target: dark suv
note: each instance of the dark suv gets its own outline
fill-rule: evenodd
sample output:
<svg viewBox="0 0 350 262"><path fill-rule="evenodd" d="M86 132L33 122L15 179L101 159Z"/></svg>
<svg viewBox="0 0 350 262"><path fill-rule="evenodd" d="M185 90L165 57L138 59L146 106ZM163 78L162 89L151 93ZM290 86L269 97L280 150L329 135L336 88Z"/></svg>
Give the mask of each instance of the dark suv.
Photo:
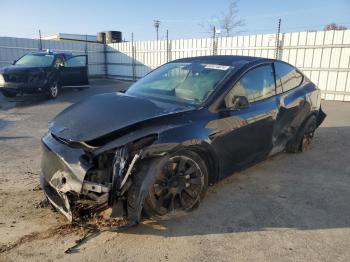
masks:
<svg viewBox="0 0 350 262"><path fill-rule="evenodd" d="M315 131L326 117L321 108L321 91L305 75L296 68L282 61L257 57L237 56L206 56L180 59L163 65L135 83L124 93L109 93L92 96L65 109L49 125L49 132L43 137L42 172L41 184L50 202L70 220L78 220L92 212L111 207L113 216L126 214L130 225L138 223L142 211L151 216L162 216L175 211L190 211L201 203L209 185L243 168L283 151L294 152L304 151L311 145ZM320 163L316 160L309 165Z"/></svg>
<svg viewBox="0 0 350 262"><path fill-rule="evenodd" d="M45 52L31 52L14 61L12 65L0 69L0 90L5 97L13 97L18 94L29 93L46 93L49 98L56 98L61 87L74 87L80 89L88 87L87 55L77 55L75 56L69 53L54 52L49 51Z"/></svg>

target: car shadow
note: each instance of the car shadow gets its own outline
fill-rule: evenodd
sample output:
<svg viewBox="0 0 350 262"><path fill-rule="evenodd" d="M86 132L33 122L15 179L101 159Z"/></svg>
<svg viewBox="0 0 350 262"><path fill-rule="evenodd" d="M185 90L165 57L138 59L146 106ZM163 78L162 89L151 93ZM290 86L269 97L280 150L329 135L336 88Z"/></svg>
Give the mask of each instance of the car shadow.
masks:
<svg viewBox="0 0 350 262"><path fill-rule="evenodd" d="M135 234L156 235L168 237L232 233L241 232L262 231L272 229L293 229L310 230L340 228L350 228L350 169L348 164L350 149L350 127L325 127L318 130L313 147L308 151L298 154L280 153L254 166L225 179L210 188L206 197L198 208L187 214L174 214L165 219L144 220L139 226L128 230L126 234Z"/></svg>

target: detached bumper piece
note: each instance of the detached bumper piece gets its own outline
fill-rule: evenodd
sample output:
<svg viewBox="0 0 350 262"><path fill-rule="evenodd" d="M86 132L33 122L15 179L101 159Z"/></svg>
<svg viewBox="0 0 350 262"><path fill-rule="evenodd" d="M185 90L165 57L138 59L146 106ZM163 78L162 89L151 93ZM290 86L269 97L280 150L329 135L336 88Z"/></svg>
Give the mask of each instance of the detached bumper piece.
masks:
<svg viewBox="0 0 350 262"><path fill-rule="evenodd" d="M41 175L40 180L41 187L45 193L46 196L50 203L59 211L71 222L73 221L73 218L71 209L67 195L61 193L55 190L50 184L46 182L45 178Z"/></svg>

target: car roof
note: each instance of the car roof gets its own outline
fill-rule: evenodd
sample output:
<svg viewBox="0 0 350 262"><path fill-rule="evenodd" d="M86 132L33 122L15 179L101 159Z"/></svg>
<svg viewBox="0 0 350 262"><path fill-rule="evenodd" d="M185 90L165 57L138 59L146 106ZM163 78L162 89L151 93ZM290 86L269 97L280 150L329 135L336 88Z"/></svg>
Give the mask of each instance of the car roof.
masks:
<svg viewBox="0 0 350 262"><path fill-rule="evenodd" d="M191 57L178 59L171 62L171 63L178 62L185 62L183 63L190 62L207 63L216 64L229 66L242 67L249 63L256 63L267 62L276 61L275 59L271 59L258 57L248 56L226 55L214 55L212 56L205 56Z"/></svg>
<svg viewBox="0 0 350 262"><path fill-rule="evenodd" d="M72 53L58 52L48 51L50 52L42 51L38 51L34 52L30 52L29 54L42 55L49 55L47 54L56 55L71 56L72 56Z"/></svg>

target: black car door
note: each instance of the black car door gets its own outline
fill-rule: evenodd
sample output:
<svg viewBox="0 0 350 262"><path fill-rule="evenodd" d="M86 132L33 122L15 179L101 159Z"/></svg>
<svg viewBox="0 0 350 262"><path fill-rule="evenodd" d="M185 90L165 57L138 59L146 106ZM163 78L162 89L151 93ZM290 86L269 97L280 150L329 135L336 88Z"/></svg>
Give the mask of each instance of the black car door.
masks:
<svg viewBox="0 0 350 262"><path fill-rule="evenodd" d="M296 70L293 66L283 62L274 62L274 66L276 75L276 85L278 104L278 113L273 136L274 148L272 154L283 150L286 144L292 137L296 129L301 123L310 111L310 107L305 100L305 91L296 89L303 83L303 75Z"/></svg>
<svg viewBox="0 0 350 262"><path fill-rule="evenodd" d="M252 69L245 73L229 92L225 98L225 104L227 109L220 112L216 123L210 123L215 137L211 142L220 157L222 172L224 176L232 174L232 172L260 159L266 156L272 148L272 138L276 114L277 114L277 102L275 94L275 82L272 63L260 65ZM232 101L235 96L245 96L249 102L248 106L239 110L232 108Z"/></svg>
<svg viewBox="0 0 350 262"><path fill-rule="evenodd" d="M88 83L88 77L87 56L85 55L79 55L77 56L73 56L69 58L64 62L64 66L60 68L60 77L59 82L61 86L76 86L87 85Z"/></svg>

